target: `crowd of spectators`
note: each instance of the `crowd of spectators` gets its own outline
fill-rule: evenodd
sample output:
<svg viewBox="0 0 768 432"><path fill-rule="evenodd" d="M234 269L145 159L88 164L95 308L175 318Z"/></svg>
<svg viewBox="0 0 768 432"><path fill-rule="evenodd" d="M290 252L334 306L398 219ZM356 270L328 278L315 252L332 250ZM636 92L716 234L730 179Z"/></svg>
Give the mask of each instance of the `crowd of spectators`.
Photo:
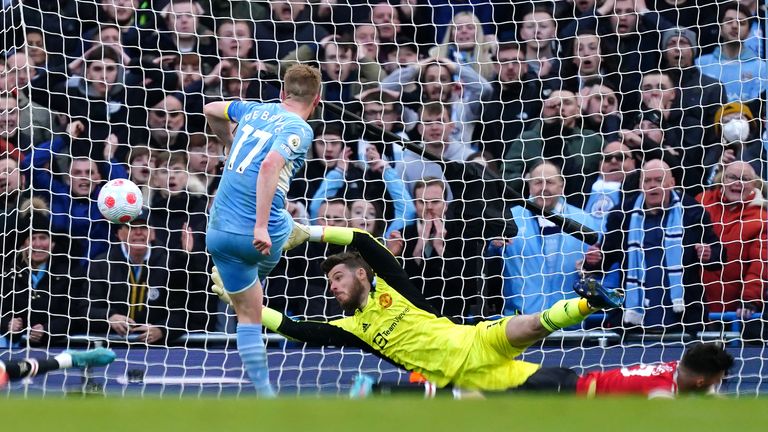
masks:
<svg viewBox="0 0 768 432"><path fill-rule="evenodd" d="M573 296L571 285L586 274L626 293L625 307L589 324L640 333L690 332L721 327L707 312L734 312L751 323L752 338L766 338L762 323L768 284L768 252L766 94L768 87L764 6L755 0L712 3L696 0L374 0L275 0L253 1L189 0L4 1L0 75L0 190L2 237L2 287L0 291L0 345L19 343L22 334L33 344L47 344L77 334L127 336L143 343L166 344L189 332L233 331L234 315L207 290L212 263L205 250L207 216L225 158L225 148L206 127L202 111L206 102L237 98L277 102L280 76L294 62L317 64L323 76L323 98L363 117L364 123L350 122L321 107L311 121L316 138L303 168L290 187L288 210L299 223L363 228L386 244L427 298L444 315L460 323L494 315L539 312L560 299ZM267 304L299 318L335 317L343 313L327 291L320 263L336 246L311 244L289 252L271 274L265 288ZM95 200L105 180L128 177L142 189L146 210L129 225L112 225L100 215ZM577 221L600 234L598 245L583 244L548 220L505 199L505 188L516 190L545 209ZM389 142L380 129L419 144L438 160Z"/></svg>

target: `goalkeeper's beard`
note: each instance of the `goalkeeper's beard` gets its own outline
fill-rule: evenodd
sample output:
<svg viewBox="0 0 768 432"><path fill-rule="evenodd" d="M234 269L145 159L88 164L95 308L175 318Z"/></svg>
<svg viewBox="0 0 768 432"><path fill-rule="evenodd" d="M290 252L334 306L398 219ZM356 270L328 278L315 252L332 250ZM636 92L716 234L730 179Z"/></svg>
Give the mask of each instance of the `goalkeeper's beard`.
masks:
<svg viewBox="0 0 768 432"><path fill-rule="evenodd" d="M363 307L363 299L365 294L365 288L361 282L355 279L353 282L353 287L348 293L339 293L347 296L346 300L340 299L338 295L334 293L334 296L344 312L352 314L357 309Z"/></svg>

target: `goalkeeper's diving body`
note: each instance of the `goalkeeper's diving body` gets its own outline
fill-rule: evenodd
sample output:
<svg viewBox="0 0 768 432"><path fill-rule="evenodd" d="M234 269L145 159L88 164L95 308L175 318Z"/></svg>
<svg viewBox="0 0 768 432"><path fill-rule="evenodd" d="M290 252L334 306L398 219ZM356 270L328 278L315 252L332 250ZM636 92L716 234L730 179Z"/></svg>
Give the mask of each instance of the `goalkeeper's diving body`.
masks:
<svg viewBox="0 0 768 432"><path fill-rule="evenodd" d="M260 397L273 397L274 392L269 381L265 347L262 338L262 315L263 293L261 282L279 261L283 245L292 233L293 221L286 209L286 195L291 179L301 167L313 139L313 133L307 121L320 100L321 75L317 69L304 65L294 65L286 71L280 103L264 103L235 101L210 103L205 106L204 113L213 132L220 137L230 151L225 164L220 185L212 206L206 238L207 247L229 293L238 318L237 333L237 346L243 364ZM236 134L232 136L231 125L237 123Z"/></svg>
<svg viewBox="0 0 768 432"><path fill-rule="evenodd" d="M264 326L293 339L313 344L357 347L387 360L406 370L419 373L439 388L450 385L470 390L505 390L521 386L540 369L540 365L515 359L529 346L556 330L578 324L596 310L619 306L623 299L619 294L604 289L594 281L580 285L577 290L582 298L562 300L540 314L511 316L495 321L484 321L474 325L459 325L439 315L413 285L395 257L369 234L361 230L336 227L304 226L297 224L286 248L293 247L306 240L353 247L358 252L345 252L331 256L321 265L330 282L330 290L348 316L326 322L294 321L271 309L263 308ZM214 272L214 289L220 296L225 293L218 285L221 281Z"/></svg>
<svg viewBox="0 0 768 432"><path fill-rule="evenodd" d="M55 370L66 369L74 367L80 368L91 367L105 366L111 363L116 359L116 355L112 350L104 348L97 348L92 350L82 351L68 351L47 359L35 359L31 358L4 362L0 360L0 388L2 388L10 381L14 381L41 375Z"/></svg>

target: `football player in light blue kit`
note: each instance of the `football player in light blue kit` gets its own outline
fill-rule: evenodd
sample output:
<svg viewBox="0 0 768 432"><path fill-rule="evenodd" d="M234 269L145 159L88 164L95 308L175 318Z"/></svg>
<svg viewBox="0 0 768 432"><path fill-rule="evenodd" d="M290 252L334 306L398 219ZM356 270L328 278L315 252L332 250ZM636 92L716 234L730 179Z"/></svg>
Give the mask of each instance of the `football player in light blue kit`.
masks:
<svg viewBox="0 0 768 432"><path fill-rule="evenodd" d="M313 133L306 121L311 115L320 100L321 75L317 69L304 65L295 65L286 72L280 103L264 103L236 101L208 103L203 111L212 130L225 144L229 150L220 185L212 206L207 234L207 247L229 294L238 319L237 332L237 346L243 363L260 396L271 397L275 395L269 380L265 346L262 340L262 320L263 290L260 281L266 278L280 258L283 246L292 234L294 223L286 208L286 195L291 179L301 167L313 139ZM238 123L233 137L231 123Z"/></svg>

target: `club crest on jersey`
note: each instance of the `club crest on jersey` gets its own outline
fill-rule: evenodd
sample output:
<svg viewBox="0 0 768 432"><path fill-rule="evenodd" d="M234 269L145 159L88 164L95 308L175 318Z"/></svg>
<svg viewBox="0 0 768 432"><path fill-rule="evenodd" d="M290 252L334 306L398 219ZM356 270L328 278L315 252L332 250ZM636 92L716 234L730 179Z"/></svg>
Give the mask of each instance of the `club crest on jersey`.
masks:
<svg viewBox="0 0 768 432"><path fill-rule="evenodd" d="M293 134L288 137L288 143L291 149L295 151L299 149L301 142L301 138L297 135Z"/></svg>
<svg viewBox="0 0 768 432"><path fill-rule="evenodd" d="M389 294L385 293L379 297L379 303L381 307L385 309L390 307L391 306L393 301L391 296Z"/></svg>

